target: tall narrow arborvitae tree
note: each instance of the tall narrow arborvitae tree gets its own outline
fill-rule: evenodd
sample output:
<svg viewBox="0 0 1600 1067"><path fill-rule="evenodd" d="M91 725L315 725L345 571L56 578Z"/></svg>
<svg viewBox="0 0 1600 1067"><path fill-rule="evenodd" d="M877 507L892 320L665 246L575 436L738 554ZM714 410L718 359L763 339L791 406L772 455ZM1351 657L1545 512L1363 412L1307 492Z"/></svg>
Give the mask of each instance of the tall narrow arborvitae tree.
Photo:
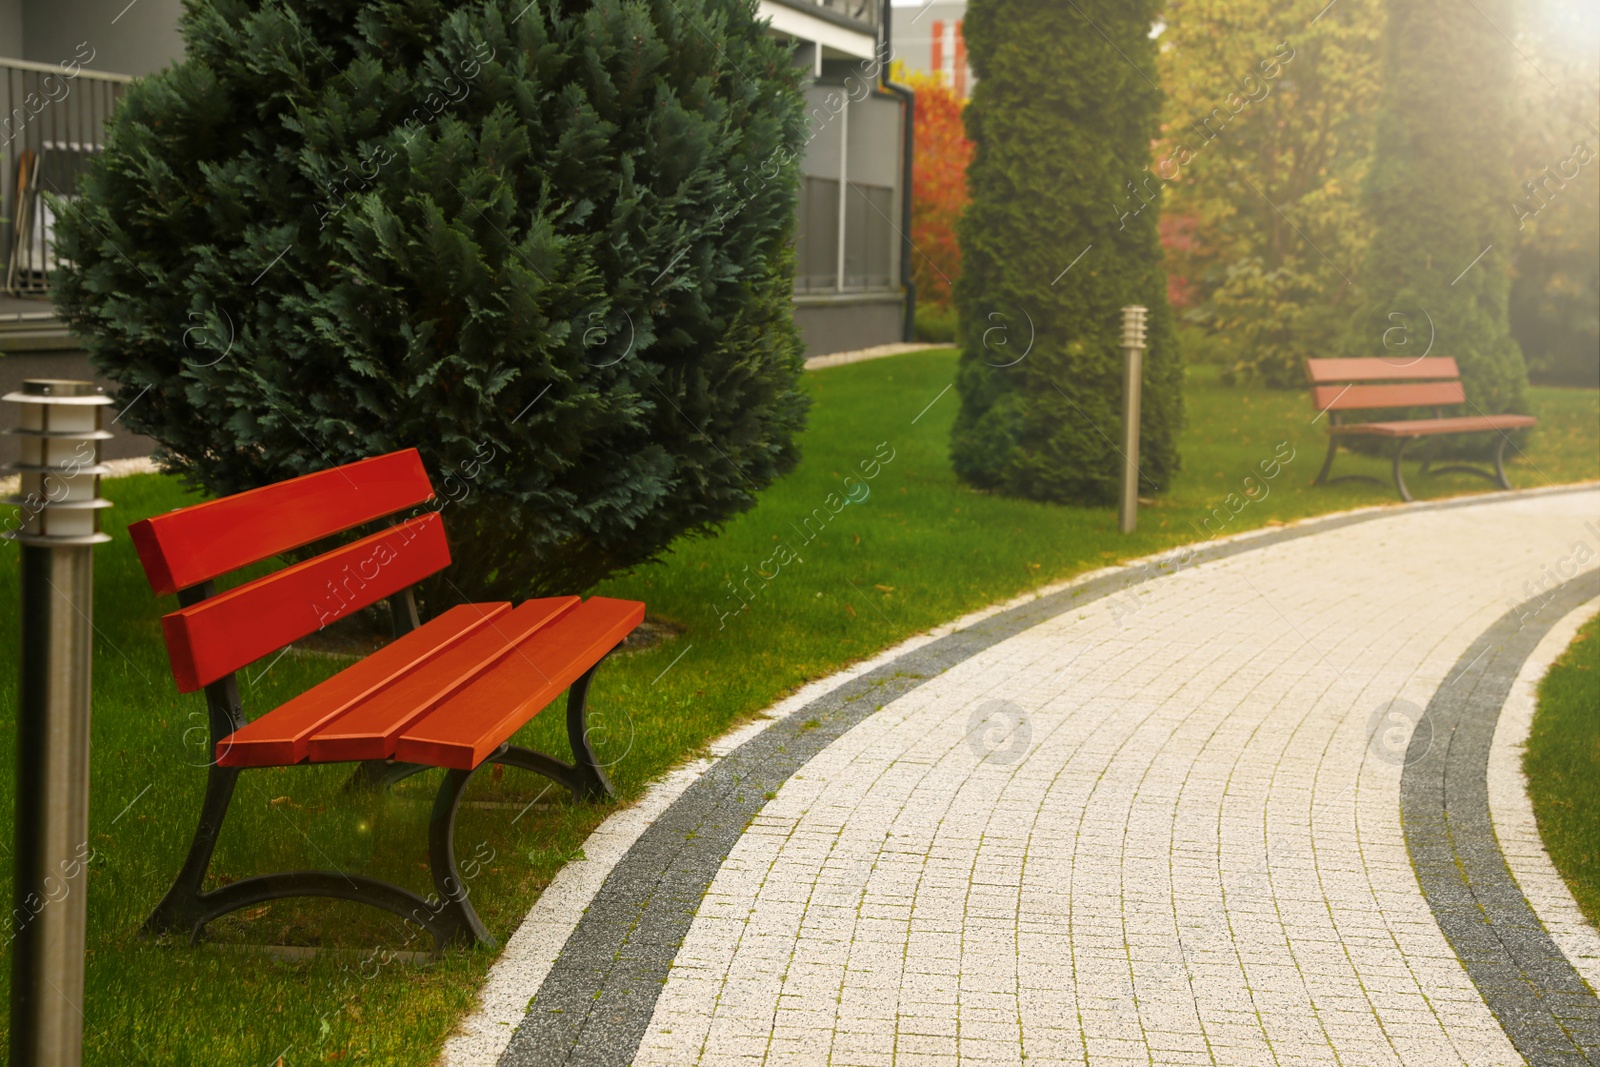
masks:
<svg viewBox="0 0 1600 1067"><path fill-rule="evenodd" d="M1511 0L1478 0L1476 11L1459 9L1451 0L1389 0L1384 80L1373 164L1367 186L1367 204L1376 226L1362 279L1366 296L1352 345L1353 354L1411 359L1421 355L1431 339L1433 355L1456 358L1469 399L1468 413L1525 412L1523 355L1510 333L1508 307L1516 225L1513 208L1512 49L1501 33L1516 25Z"/></svg>
<svg viewBox="0 0 1600 1067"><path fill-rule="evenodd" d="M1164 488L1179 465L1174 441L1181 424L1180 364L1166 294L1157 227L1161 180L1148 170L1162 101L1150 32L1158 5L1152 0L973 0L964 31L977 84L965 118L975 152L968 174L971 203L958 230L964 267L955 289L961 324L960 409L953 432L952 454L957 473L976 486L1041 500L1102 505L1115 499L1121 471L1121 307L1136 304L1149 308L1148 346L1144 362L1141 463L1144 490Z"/></svg>

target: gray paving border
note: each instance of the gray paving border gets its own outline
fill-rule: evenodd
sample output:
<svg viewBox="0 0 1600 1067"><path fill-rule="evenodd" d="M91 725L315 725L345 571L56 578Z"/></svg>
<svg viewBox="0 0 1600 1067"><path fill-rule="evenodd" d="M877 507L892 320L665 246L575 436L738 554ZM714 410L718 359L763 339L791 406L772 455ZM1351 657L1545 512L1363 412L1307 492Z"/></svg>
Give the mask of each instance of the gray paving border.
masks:
<svg viewBox="0 0 1600 1067"><path fill-rule="evenodd" d="M1441 929L1485 1001L1520 1054L1535 1067L1600 1063L1600 1001L1546 931L1510 872L1492 826L1487 781L1488 761L1500 712L1523 665L1545 634L1567 613L1600 596L1600 571L1587 571L1552 593L1523 603L1500 618L1466 650L1430 702L1411 739L1401 780L1401 811L1407 847L1423 893Z"/></svg>
<svg viewBox="0 0 1600 1067"><path fill-rule="evenodd" d="M561 951L498 1062L503 1067L541 1067L558 1064L588 1067L624 1067L634 1059L673 961L703 897L734 844L771 794L812 757L875 711L971 656L1064 612L1176 571L1292 540L1402 513L1401 508L1381 507L1314 520L1229 542L1179 548L1158 559L1169 566L1130 566L1006 610L908 652L844 684L775 723L713 765L648 828L611 871ZM1526 492L1482 495L1408 505L1404 510L1452 510L1514 500ZM1593 483L1538 490L1540 494L1592 491Z"/></svg>

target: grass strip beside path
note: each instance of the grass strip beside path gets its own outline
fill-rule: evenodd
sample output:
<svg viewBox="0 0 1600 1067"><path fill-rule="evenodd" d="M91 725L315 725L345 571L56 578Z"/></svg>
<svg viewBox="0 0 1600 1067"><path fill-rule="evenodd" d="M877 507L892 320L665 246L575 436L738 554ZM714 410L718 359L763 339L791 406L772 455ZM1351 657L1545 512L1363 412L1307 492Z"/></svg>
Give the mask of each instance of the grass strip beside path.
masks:
<svg viewBox="0 0 1600 1067"><path fill-rule="evenodd" d="M1529 793L1541 837L1551 858L1590 925L1600 927L1600 615L1582 625L1572 643L1555 662L1539 685L1536 710L1523 758Z"/></svg>
<svg viewBox="0 0 1600 1067"><path fill-rule="evenodd" d="M1395 502L1392 488L1351 483L1311 488L1327 440L1304 393L1224 388L1211 368L1192 368L1186 390L1190 424L1180 441L1186 467L1170 492L1142 510L1138 534L1119 536L1113 508L1054 507L975 492L956 482L948 459L955 353L941 350L858 363L805 375L815 401L799 467L714 538L681 542L664 561L608 582L595 592L644 600L669 634L652 648L617 655L599 672L591 695L593 742L626 804L662 773L799 686L963 613L1122 559L1330 511ZM125 531L128 522L193 501L173 478L149 474L108 482L110 543L97 551L87 1064L392 1064L425 1067L470 1005L494 952L477 949L417 967L402 955L428 946L385 912L337 901L281 901L218 920L202 947L147 942L136 932L182 862L200 805L207 759L203 697L175 693L160 636L159 615L175 602L152 599ZM221 880L298 867L357 871L427 891L425 831L437 771L376 795L343 792L348 766L256 770L244 773L212 869ZM569 806L530 774L478 775L455 835L468 890L492 933L504 940L562 864L583 861L582 842L611 806ZM1524 456L1513 456L1512 480L1528 487L1600 477L1600 393L1533 388L1529 395L1541 422ZM257 716L349 662L294 652L247 667L239 677L247 714ZM16 566L0 564L0 648L16 648ZM518 742L566 754L560 704L525 729ZM1488 490L1483 480L1447 475L1411 479L1420 498ZM15 656L0 658L0 733L11 734L15 708ZM260 944L328 946L314 958L282 959L246 947ZM1346 455L1340 470L1388 477L1385 460ZM10 804L0 805L0 848L10 845ZM0 788L10 795L15 767L0 760Z"/></svg>

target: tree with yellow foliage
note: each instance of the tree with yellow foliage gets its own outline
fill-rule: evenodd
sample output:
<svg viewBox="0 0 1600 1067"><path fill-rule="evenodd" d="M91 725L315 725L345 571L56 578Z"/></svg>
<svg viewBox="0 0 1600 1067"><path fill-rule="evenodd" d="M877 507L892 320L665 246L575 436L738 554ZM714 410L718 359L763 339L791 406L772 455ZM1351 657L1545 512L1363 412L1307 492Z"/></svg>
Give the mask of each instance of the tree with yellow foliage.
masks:
<svg viewBox="0 0 1600 1067"><path fill-rule="evenodd" d="M1191 218L1193 238L1186 248L1168 248L1170 270L1189 279L1199 303L1191 314L1231 353L1228 376L1260 379L1277 386L1299 385L1305 357L1328 354L1356 305L1358 272L1371 231L1362 213L1361 188L1370 155L1380 76L1383 12L1379 0L1346 0L1323 8L1326 0L1275 4L1260 0L1175 0L1167 5L1159 55L1167 102L1156 160L1143 184L1164 187L1167 215Z"/></svg>

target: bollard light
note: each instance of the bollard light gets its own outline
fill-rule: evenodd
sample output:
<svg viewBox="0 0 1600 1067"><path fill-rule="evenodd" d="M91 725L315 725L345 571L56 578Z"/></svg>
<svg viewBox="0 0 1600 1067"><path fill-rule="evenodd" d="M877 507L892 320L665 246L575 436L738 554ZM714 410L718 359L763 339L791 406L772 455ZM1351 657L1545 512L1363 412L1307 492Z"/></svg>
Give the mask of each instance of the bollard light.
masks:
<svg viewBox="0 0 1600 1067"><path fill-rule="evenodd" d="M1136 306L1131 306L1123 309L1123 328L1122 343L1123 347L1133 347L1144 348L1146 336L1146 320L1147 308Z"/></svg>
<svg viewBox="0 0 1600 1067"><path fill-rule="evenodd" d="M1123 453L1124 462L1119 525L1120 532L1130 533L1136 530L1139 475L1138 470L1142 376L1142 357L1146 339L1146 308L1139 306L1123 307L1122 340L1124 355Z"/></svg>
<svg viewBox="0 0 1600 1067"><path fill-rule="evenodd" d="M20 475L19 493L6 501L20 509L3 534L18 543L21 607L19 709L15 739L17 767L10 1012L10 1063L34 1067L76 1067L81 1063L87 883L89 748L93 591L92 547L110 538L99 530L99 515L110 503L99 498L101 441L113 436L101 426L108 399L90 382L35 378L2 399L20 406L20 459L10 467Z"/></svg>
<svg viewBox="0 0 1600 1067"><path fill-rule="evenodd" d="M110 540L99 531L99 511L111 504L99 498L99 478L109 470L100 463L100 442L113 436L102 428L102 411L112 401L90 382L50 379L25 380L22 391L8 394L2 399L21 406L20 426L8 432L20 436L20 459L10 467L20 474L19 493L5 502L21 507L20 524L5 535L21 542L45 545L92 544Z"/></svg>

